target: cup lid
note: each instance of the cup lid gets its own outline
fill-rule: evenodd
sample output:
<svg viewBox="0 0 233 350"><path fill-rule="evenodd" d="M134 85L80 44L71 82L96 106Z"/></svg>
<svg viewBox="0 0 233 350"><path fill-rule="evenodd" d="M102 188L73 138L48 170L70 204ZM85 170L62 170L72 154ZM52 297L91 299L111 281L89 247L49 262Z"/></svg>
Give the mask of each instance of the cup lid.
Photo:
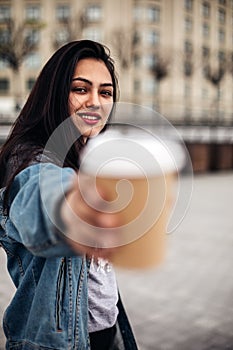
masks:
<svg viewBox="0 0 233 350"><path fill-rule="evenodd" d="M80 170L86 173L93 175L105 177L122 177L126 178L161 175L161 173L173 172L177 172L184 166L185 160L185 153L182 147L178 142L153 135L141 129L131 129L111 128L92 138L90 138L81 155L81 161Z"/></svg>

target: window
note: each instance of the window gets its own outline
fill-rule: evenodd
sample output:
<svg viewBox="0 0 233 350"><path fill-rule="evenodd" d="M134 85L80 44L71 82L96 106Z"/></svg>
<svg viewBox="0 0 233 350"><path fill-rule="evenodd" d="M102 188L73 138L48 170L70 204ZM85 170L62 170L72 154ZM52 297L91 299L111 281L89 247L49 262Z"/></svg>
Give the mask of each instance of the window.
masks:
<svg viewBox="0 0 233 350"><path fill-rule="evenodd" d="M143 12L143 8L138 6L137 6L133 8L133 16L134 22L135 20L137 22L141 20L143 16L142 17Z"/></svg>
<svg viewBox="0 0 233 350"><path fill-rule="evenodd" d="M135 93L139 93L140 91L140 81L138 80L134 80L134 91Z"/></svg>
<svg viewBox="0 0 233 350"><path fill-rule="evenodd" d="M25 64L27 68L32 69L36 69L40 67L41 65L41 61L40 57L38 53L30 53L27 57L25 61Z"/></svg>
<svg viewBox="0 0 233 350"><path fill-rule="evenodd" d="M158 32L156 31L150 31L146 33L146 42L150 45L157 45L159 44L159 40L160 36Z"/></svg>
<svg viewBox="0 0 233 350"><path fill-rule="evenodd" d="M204 66L202 70L202 74L204 77L208 77L210 74L210 69L209 65L205 65L207 66Z"/></svg>
<svg viewBox="0 0 233 350"><path fill-rule="evenodd" d="M203 2L202 7L202 13L205 18L209 18L210 16L210 4L207 2Z"/></svg>
<svg viewBox="0 0 233 350"><path fill-rule="evenodd" d="M37 45L39 41L39 37L40 35L39 30L35 29L31 29L29 30L28 28L26 35L26 41L28 44L29 45Z"/></svg>
<svg viewBox="0 0 233 350"><path fill-rule="evenodd" d="M8 65L8 61L4 58L0 58L0 70L3 69L7 68L9 64Z"/></svg>
<svg viewBox="0 0 233 350"><path fill-rule="evenodd" d="M137 67L139 67L141 62L141 56L140 58L139 54L135 53L133 57L134 66Z"/></svg>
<svg viewBox="0 0 233 350"><path fill-rule="evenodd" d="M159 22L160 20L160 8L156 6L152 6L147 9L147 20L151 22Z"/></svg>
<svg viewBox="0 0 233 350"><path fill-rule="evenodd" d="M3 6L0 6L0 22L4 22L6 20L11 18L11 11L10 6L5 5L1 5Z"/></svg>
<svg viewBox="0 0 233 350"><path fill-rule="evenodd" d="M193 67L191 62L189 61L185 61L184 64L184 73L186 77L190 77L192 75L193 71Z"/></svg>
<svg viewBox="0 0 233 350"><path fill-rule="evenodd" d="M225 64L226 60L226 55L224 51L219 51L218 54L218 60L220 64Z"/></svg>
<svg viewBox="0 0 233 350"><path fill-rule="evenodd" d="M139 35L138 31L134 31L133 38L132 39L132 43L134 46L140 43L141 38L140 37L140 33Z"/></svg>
<svg viewBox="0 0 233 350"><path fill-rule="evenodd" d="M142 81L142 92L145 94L151 94L151 95L158 91L158 82L154 81L156 80L152 78L148 78Z"/></svg>
<svg viewBox="0 0 233 350"><path fill-rule="evenodd" d="M27 90L29 90L30 91L33 87L35 83L36 79L32 78L29 78L26 83Z"/></svg>
<svg viewBox="0 0 233 350"><path fill-rule="evenodd" d="M208 24L209 23L204 23L202 27L203 35L204 38L209 38L210 34L210 28Z"/></svg>
<svg viewBox="0 0 233 350"><path fill-rule="evenodd" d="M40 10L40 6L38 5L30 5L26 7L25 16L27 20L39 20L41 16Z"/></svg>
<svg viewBox="0 0 233 350"><path fill-rule="evenodd" d="M224 24L225 22L226 17L226 13L224 9L220 8L219 7L218 14L219 23Z"/></svg>
<svg viewBox="0 0 233 350"><path fill-rule="evenodd" d="M192 11L193 7L193 0L184 0L184 6L186 11Z"/></svg>
<svg viewBox="0 0 233 350"><path fill-rule="evenodd" d="M63 28L56 31L56 36L55 41L59 44L57 45L61 45L65 43L69 40L69 36L70 36L69 32L67 28Z"/></svg>
<svg viewBox="0 0 233 350"><path fill-rule="evenodd" d="M66 22L70 17L70 9L69 5L59 5L58 7L57 5L56 12L56 19L59 21L64 22L62 21Z"/></svg>
<svg viewBox="0 0 233 350"><path fill-rule="evenodd" d="M204 46L203 48L202 46L202 57L205 59L209 58L210 54L210 49L209 48Z"/></svg>
<svg viewBox="0 0 233 350"><path fill-rule="evenodd" d="M192 19L188 17L186 18L185 19L185 30L187 33L192 31L192 24L193 26Z"/></svg>
<svg viewBox="0 0 233 350"><path fill-rule="evenodd" d="M184 96L186 97L190 97L191 95L191 89L190 85L186 83L184 86Z"/></svg>
<svg viewBox="0 0 233 350"><path fill-rule="evenodd" d="M189 41L185 41L184 46L184 50L186 54L191 54L193 51L193 47L191 42Z"/></svg>
<svg viewBox="0 0 233 350"><path fill-rule="evenodd" d="M7 93L9 90L9 85L10 87L9 80L6 78L1 78L0 81L0 93Z"/></svg>
<svg viewBox="0 0 233 350"><path fill-rule="evenodd" d="M87 7L86 12L87 20L91 22L96 21L98 21L102 20L103 15L101 6L99 5L91 5Z"/></svg>
<svg viewBox="0 0 233 350"><path fill-rule="evenodd" d="M154 54L148 54L144 56L144 63L147 68L151 69L155 67L157 63L158 59L156 55Z"/></svg>
<svg viewBox="0 0 233 350"><path fill-rule="evenodd" d="M2 44L6 44L10 42L10 34L9 30L4 29L0 31L0 43Z"/></svg>
<svg viewBox="0 0 233 350"><path fill-rule="evenodd" d="M224 43L225 41L225 31L221 29L219 29L218 36L218 38L220 43Z"/></svg>
<svg viewBox="0 0 233 350"><path fill-rule="evenodd" d="M92 27L84 29L83 33L83 37L86 39L92 40L95 41L102 41L103 39L103 33L101 29L99 28Z"/></svg>
<svg viewBox="0 0 233 350"><path fill-rule="evenodd" d="M219 5L221 5L225 6L226 4L226 0L218 0Z"/></svg>

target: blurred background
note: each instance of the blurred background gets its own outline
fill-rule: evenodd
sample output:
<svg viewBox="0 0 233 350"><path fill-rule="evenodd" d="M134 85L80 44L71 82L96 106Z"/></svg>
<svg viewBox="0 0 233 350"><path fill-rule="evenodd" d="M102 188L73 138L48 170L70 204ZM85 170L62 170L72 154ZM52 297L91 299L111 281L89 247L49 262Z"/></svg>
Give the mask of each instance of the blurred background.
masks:
<svg viewBox="0 0 233 350"><path fill-rule="evenodd" d="M166 260L159 268L146 271L117 271L118 283L137 338L140 350L233 350L233 284L232 273L233 221L232 217L233 175L233 0L0 0L0 144L4 142L11 127L43 66L56 49L71 40L88 39L100 41L108 46L115 60L119 78L121 94L120 101L141 106L160 113L172 123L183 138L190 156L194 173L193 188L189 174L181 178L188 192L193 191L186 215L174 234L168 235L168 252ZM6 271L6 255L0 248L0 320L15 290ZM130 122L154 127L156 113L143 113ZM5 339L0 326L0 350L4 349Z"/></svg>
<svg viewBox="0 0 233 350"><path fill-rule="evenodd" d="M191 156L195 172L232 169L233 163L233 0L80 0L0 0L0 138L0 143L4 140L11 125L29 93L43 65L57 48L69 41L84 38L100 41L109 47L116 62L120 83L121 101L145 106L157 111L167 118L178 130L185 141ZM142 121L142 124L153 124L153 117Z"/></svg>

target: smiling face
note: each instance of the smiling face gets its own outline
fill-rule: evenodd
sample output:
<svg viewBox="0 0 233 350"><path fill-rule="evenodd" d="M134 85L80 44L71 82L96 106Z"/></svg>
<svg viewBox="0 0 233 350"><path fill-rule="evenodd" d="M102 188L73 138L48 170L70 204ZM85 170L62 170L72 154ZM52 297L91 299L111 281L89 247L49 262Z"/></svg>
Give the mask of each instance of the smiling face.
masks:
<svg viewBox="0 0 233 350"><path fill-rule="evenodd" d="M88 59L83 59L78 62L75 69L70 91L69 96L69 112L75 125L84 137L84 138L97 135L103 128L107 121L113 106L113 84L111 76L106 66L103 61L92 58L86 58Z"/></svg>

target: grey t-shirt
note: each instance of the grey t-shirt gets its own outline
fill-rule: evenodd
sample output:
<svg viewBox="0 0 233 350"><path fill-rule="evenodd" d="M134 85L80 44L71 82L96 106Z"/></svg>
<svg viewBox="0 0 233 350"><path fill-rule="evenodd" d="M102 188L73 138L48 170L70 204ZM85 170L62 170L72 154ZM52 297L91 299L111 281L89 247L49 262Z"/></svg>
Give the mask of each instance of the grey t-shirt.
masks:
<svg viewBox="0 0 233 350"><path fill-rule="evenodd" d="M88 324L88 329L89 333L99 331L108 328L112 327L116 322L118 313L117 303L118 299L118 292L115 274L112 267L106 260L100 259L96 262L92 259L89 273L88 288L89 317Z"/></svg>

